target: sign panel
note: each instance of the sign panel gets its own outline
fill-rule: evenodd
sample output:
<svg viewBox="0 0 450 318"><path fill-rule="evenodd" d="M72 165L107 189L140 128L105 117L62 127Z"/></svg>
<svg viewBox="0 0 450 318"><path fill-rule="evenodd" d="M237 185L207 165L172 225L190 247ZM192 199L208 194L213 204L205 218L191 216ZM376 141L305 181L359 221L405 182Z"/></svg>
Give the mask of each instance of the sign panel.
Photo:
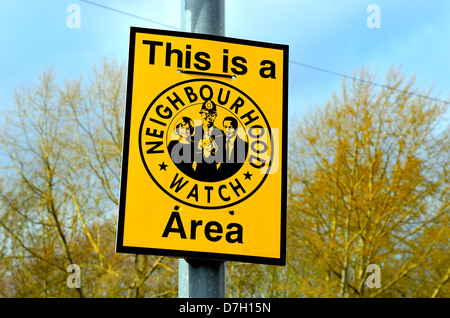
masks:
<svg viewBox="0 0 450 318"><path fill-rule="evenodd" d="M126 253L151 254L190 258L201 258L285 265L286 221L288 47L289 46L198 34L138 28L131 28L121 185L116 251Z"/></svg>

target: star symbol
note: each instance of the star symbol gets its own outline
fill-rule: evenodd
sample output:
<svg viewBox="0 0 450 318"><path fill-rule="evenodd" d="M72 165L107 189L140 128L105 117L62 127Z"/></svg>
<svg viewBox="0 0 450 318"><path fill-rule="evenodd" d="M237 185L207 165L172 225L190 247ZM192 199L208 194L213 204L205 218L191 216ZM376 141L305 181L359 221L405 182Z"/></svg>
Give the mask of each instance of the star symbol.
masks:
<svg viewBox="0 0 450 318"><path fill-rule="evenodd" d="M252 173L251 175L248 170L247 173L244 173L245 179L246 181L246 179L251 180Z"/></svg>
<svg viewBox="0 0 450 318"><path fill-rule="evenodd" d="M167 167L169 166L165 164L164 163L163 161L162 164L159 164L160 168L160 172L162 170L167 171L166 168Z"/></svg>

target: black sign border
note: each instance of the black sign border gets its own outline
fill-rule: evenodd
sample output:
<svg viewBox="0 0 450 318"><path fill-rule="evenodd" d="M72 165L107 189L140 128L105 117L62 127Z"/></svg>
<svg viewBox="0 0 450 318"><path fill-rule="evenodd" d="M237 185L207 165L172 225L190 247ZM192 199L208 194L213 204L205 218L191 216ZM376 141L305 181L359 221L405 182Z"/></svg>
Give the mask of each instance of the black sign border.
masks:
<svg viewBox="0 0 450 318"><path fill-rule="evenodd" d="M184 258L206 259L220 261L231 261L286 266L286 236L287 202L287 179L288 147L288 77L289 46L285 45L226 37L206 34L184 32L135 27L130 27L130 32L126 99L125 120L123 138L122 161L118 220L116 240L116 253L122 253L154 255L170 256ZM283 51L283 82L282 111L283 115L282 122L282 133L281 138L282 168L281 175L282 179L281 202L280 258L273 258L234 254L203 252L169 249L164 249L129 246L123 246L126 197L128 164L129 146L133 84L134 69L135 43L137 33L141 33L188 38L201 39L222 42L275 49Z"/></svg>

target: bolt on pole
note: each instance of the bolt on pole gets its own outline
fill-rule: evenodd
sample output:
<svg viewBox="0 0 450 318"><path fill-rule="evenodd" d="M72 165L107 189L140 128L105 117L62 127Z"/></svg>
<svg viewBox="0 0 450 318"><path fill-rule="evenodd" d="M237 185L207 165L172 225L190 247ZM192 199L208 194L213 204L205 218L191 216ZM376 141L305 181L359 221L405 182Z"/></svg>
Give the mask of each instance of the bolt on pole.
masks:
<svg viewBox="0 0 450 318"><path fill-rule="evenodd" d="M226 286L225 281L226 273L225 266L225 262L206 260L189 260L179 259L179 275L178 298L224 298ZM182 30L188 32L224 36L225 32L224 0L181 0L181 24Z"/></svg>

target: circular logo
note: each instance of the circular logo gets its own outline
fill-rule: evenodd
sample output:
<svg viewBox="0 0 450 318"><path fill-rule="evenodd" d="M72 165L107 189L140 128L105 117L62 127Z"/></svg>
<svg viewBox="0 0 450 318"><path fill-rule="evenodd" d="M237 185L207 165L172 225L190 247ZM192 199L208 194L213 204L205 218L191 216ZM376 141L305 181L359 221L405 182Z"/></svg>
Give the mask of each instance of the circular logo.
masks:
<svg viewBox="0 0 450 318"><path fill-rule="evenodd" d="M211 79L193 79L176 84L161 92L150 104L143 115L139 132L139 147L142 160L147 172L160 189L174 199L189 206L208 209L216 209L228 207L243 201L255 193L263 184L270 170L273 154L271 130L264 114L255 102L243 92L229 84Z"/></svg>

